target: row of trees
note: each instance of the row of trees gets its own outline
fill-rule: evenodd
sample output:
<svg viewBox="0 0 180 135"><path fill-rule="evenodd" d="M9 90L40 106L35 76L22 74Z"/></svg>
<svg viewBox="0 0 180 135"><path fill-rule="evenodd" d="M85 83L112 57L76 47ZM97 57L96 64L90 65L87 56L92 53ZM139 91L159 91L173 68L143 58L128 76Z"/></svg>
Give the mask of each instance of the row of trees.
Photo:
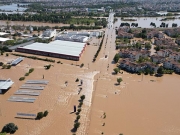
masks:
<svg viewBox="0 0 180 135"><path fill-rule="evenodd" d="M25 43L29 41L25 39L23 40L8 40L4 42L4 45L15 45Z"/></svg>
<svg viewBox="0 0 180 135"><path fill-rule="evenodd" d="M162 22L160 26L160 27L164 28L168 28L169 24ZM156 27L156 24L152 22L151 21L150 26ZM173 22L172 27L177 27L178 26L175 22L174 24Z"/></svg>
<svg viewBox="0 0 180 135"><path fill-rule="evenodd" d="M85 98L85 95L82 95L80 98L78 108L79 108L76 113L77 117L76 115L76 120L74 122L74 126L72 130L74 132L78 131L77 130L80 126L80 121L79 123L81 109L82 106Z"/></svg>
<svg viewBox="0 0 180 135"><path fill-rule="evenodd" d="M25 76L30 76L28 75L34 71L34 68L30 68L28 72L26 73L25 73L24 77L20 77L19 80L20 81L25 80Z"/></svg>
<svg viewBox="0 0 180 135"><path fill-rule="evenodd" d="M148 68L146 68L142 70L137 72L138 75L141 75L143 73L145 75L149 75L147 74L153 75L154 73L154 71L147 67Z"/></svg>
<svg viewBox="0 0 180 135"><path fill-rule="evenodd" d="M171 74L175 71L168 69L166 69L162 66L160 66L157 71L157 75L158 74L162 76L164 74ZM143 73L145 75L149 75L147 74L153 75L156 73L151 69L147 67L145 68L144 69L137 72L135 72L139 75L141 75ZM127 72L131 72L133 71L129 71L125 69L123 70L126 70ZM118 69L114 69L115 73L117 70Z"/></svg>
<svg viewBox="0 0 180 135"><path fill-rule="evenodd" d="M42 118L47 116L49 112L47 110L43 112L38 112L37 115L36 119L38 120L42 119Z"/></svg>
<svg viewBox="0 0 180 135"><path fill-rule="evenodd" d="M131 26L134 27L138 27L138 23L132 23Z"/></svg>
<svg viewBox="0 0 180 135"><path fill-rule="evenodd" d="M131 27L130 26L130 24L128 23L122 23L121 22L120 27L127 26Z"/></svg>
<svg viewBox="0 0 180 135"><path fill-rule="evenodd" d="M150 26L156 27L156 24L152 22L151 21Z"/></svg>
<svg viewBox="0 0 180 135"><path fill-rule="evenodd" d="M93 62L95 62L98 55L102 47L104 38L104 34L103 36L98 49L95 55L94 54Z"/></svg>
<svg viewBox="0 0 180 135"><path fill-rule="evenodd" d="M45 39L39 38L35 39L35 42L46 43L47 43L51 42L53 37L51 38Z"/></svg>
<svg viewBox="0 0 180 135"><path fill-rule="evenodd" d="M2 53L7 52L11 52L11 50L8 50L10 49L6 46L0 46L0 52Z"/></svg>
<svg viewBox="0 0 180 135"><path fill-rule="evenodd" d="M94 24L96 26L101 26L106 27L107 23L106 19L104 18L99 18L99 19L88 17L90 18L84 17L78 18L74 18L68 13L53 13L31 14L27 14L29 13L23 14L10 14L8 15L4 13L3 13L1 14L0 15L0 20L18 21L30 21L43 22L58 23L71 24L83 25L87 25Z"/></svg>
<svg viewBox="0 0 180 135"><path fill-rule="evenodd" d="M163 68L163 66L160 66L157 71L158 74L172 74L173 72L173 70L171 70Z"/></svg>

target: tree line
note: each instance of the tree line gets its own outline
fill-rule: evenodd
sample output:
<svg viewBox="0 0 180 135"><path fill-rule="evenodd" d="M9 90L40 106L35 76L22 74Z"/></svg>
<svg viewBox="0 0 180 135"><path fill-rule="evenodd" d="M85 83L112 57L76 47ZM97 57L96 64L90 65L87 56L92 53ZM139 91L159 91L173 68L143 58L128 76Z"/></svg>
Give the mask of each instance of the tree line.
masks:
<svg viewBox="0 0 180 135"><path fill-rule="evenodd" d="M43 22L56 23L73 24L82 24L87 25L94 24L96 26L104 26L104 28L107 24L107 22L105 18L99 18L99 19L88 17L90 18L85 17L87 18L82 17L80 18L73 18L71 14L69 13L51 13L31 14L25 13L27 14L10 14L8 15L4 13L3 13L1 14L0 15L0 20L17 21L30 21Z"/></svg>

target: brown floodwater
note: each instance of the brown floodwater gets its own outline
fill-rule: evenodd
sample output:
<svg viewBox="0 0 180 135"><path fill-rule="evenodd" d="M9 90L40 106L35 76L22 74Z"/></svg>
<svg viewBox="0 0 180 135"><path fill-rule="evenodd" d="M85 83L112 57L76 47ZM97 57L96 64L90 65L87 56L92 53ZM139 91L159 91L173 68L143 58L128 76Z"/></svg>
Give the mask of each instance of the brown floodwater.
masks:
<svg viewBox="0 0 180 135"><path fill-rule="evenodd" d="M110 135L124 133L122 134L145 135L180 135L180 120L179 115L180 111L179 104L180 104L179 97L180 93L179 89L180 81L180 75L166 75L161 78L159 78L148 76L142 76L127 74L120 74L118 76L123 78L122 84L117 86L115 85L117 76L113 76L110 77L107 75L99 79L95 92L94 97L92 110L91 123L90 127L89 134L98 134L97 130L98 131L102 131L106 134ZM101 118L101 117L105 111L107 117L105 119ZM106 123L103 128L102 123Z"/></svg>

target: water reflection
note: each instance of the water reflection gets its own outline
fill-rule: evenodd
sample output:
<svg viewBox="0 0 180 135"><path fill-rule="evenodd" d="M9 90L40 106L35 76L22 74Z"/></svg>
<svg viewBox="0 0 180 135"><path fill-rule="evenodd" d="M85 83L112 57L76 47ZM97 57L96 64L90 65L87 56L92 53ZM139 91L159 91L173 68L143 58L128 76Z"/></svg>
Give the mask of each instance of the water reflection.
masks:
<svg viewBox="0 0 180 135"><path fill-rule="evenodd" d="M118 18L118 20L116 24L118 28L122 22L124 23L126 22L131 24L132 23L138 23L138 27L147 28L152 28L152 26L150 26L151 21L152 22L156 24L156 27L160 27L161 23L163 22L167 24L168 24L169 27L172 27L172 24L175 23L179 26L178 27L180 26L180 16L175 16L176 19L172 20L163 21L159 21L164 18L168 17L169 16L164 17L132 17L127 19L136 19L136 21L122 21L121 18Z"/></svg>
<svg viewBox="0 0 180 135"><path fill-rule="evenodd" d="M16 10L20 11L24 11L28 8L20 7L18 7L18 4L14 4L14 3L10 5L6 5L0 6L0 10L7 11L18 11ZM27 5L25 4L19 4L22 5Z"/></svg>

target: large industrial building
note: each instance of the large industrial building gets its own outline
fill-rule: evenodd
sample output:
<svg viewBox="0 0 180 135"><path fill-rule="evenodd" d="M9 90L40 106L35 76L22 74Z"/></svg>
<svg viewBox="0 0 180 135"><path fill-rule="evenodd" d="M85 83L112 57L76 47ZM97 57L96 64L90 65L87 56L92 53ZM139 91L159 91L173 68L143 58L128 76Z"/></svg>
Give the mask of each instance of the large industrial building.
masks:
<svg viewBox="0 0 180 135"><path fill-rule="evenodd" d="M28 53L33 54L47 56L60 58L72 60L76 60L76 61L80 60L81 57L86 47L86 43L72 42L68 41L56 40L55 41L48 43L50 44L42 43L33 43L33 44L22 47L19 47L15 50L18 52Z"/></svg>

